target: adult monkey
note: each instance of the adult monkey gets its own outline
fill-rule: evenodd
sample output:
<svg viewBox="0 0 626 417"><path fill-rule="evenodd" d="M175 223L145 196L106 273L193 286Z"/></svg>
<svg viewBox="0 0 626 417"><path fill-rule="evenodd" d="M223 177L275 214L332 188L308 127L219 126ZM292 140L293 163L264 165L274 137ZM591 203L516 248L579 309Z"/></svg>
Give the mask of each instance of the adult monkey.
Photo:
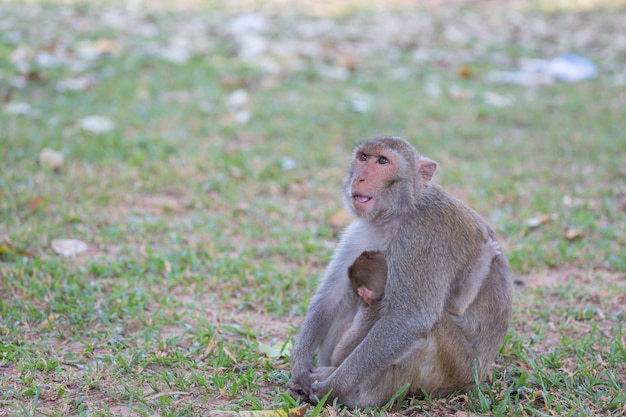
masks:
<svg viewBox="0 0 626 417"><path fill-rule="evenodd" d="M508 262L501 253L490 261L487 277L474 283L468 278L477 261L482 245L490 239L496 240L495 234L479 215L431 181L437 167L435 162L421 155L405 139L384 135L363 143L354 150L351 168L344 184L344 192L348 205L357 218L345 231L318 289L311 302L292 353L292 377L289 383L289 394L298 399L316 401L332 389L331 397L350 407L380 406L386 403L396 391L408 383L407 395L421 395L422 391L442 395L472 386L474 365L481 380L485 379L507 332L511 313L511 283ZM388 264L388 278L380 308L380 317L363 340L338 367L330 367L334 349L354 317L359 301L346 276L348 267L365 250L382 252ZM453 343L461 358L453 364L444 363L439 330L444 321L450 336L445 343ZM456 376L465 374L465 378L446 378L445 372L451 365Z"/></svg>

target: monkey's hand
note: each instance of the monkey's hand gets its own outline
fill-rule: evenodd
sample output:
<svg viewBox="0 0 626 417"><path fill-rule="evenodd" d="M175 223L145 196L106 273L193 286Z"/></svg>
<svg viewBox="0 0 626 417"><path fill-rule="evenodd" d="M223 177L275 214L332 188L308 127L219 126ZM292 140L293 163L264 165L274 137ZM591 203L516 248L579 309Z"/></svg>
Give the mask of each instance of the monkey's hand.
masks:
<svg viewBox="0 0 626 417"><path fill-rule="evenodd" d="M311 389L309 398L312 403L317 404L321 398L323 398L331 388L333 392L330 395L327 401L331 401L335 398L341 399L340 393L332 383L332 378L329 378L337 368L328 366L326 367L318 367L314 369L310 375Z"/></svg>
<svg viewBox="0 0 626 417"><path fill-rule="evenodd" d="M288 394L295 400L300 400L300 402L305 402L309 401L309 396L306 391L300 383L291 379L288 383Z"/></svg>
<svg viewBox="0 0 626 417"><path fill-rule="evenodd" d="M310 376L314 368L314 364L312 360L309 360L306 365L302 366L295 361L292 370L292 376L288 383L288 394L293 398L302 402L309 401L311 386L311 380Z"/></svg>
<svg viewBox="0 0 626 417"><path fill-rule="evenodd" d="M489 249L493 254L493 256L496 256L502 254L502 251L500 246L498 242L494 239L490 237L485 245L485 247L489 247Z"/></svg>

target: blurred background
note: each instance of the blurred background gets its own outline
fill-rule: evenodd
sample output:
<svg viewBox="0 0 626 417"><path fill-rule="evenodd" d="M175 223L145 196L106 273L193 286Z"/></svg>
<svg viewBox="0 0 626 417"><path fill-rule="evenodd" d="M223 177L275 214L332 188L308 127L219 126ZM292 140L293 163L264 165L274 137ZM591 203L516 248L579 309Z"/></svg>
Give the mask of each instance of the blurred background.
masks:
<svg viewBox="0 0 626 417"><path fill-rule="evenodd" d="M0 1L0 368L0 403L17 416L40 410L47 413L207 413L217 408L242 409L290 406L282 393L289 374L288 355L262 346L281 346L293 337L341 231L351 219L342 207L341 184L354 144L385 133L403 136L440 165L436 181L477 210L499 233L517 281L515 322L493 379L499 384L487 405L478 392L462 403L432 403L432 412L519 413L547 408L554 413L618 413L624 405L624 346L622 329L626 259L626 4L623 0L415 1L192 1Z"/></svg>

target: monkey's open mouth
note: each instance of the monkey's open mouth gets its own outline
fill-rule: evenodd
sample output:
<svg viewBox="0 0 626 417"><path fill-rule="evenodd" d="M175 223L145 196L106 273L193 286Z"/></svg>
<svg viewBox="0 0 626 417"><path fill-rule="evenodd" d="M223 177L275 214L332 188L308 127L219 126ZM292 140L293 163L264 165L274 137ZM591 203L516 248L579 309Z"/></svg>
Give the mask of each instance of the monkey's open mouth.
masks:
<svg viewBox="0 0 626 417"><path fill-rule="evenodd" d="M364 204L368 202L373 198L371 197L359 194L355 194L354 196L353 194L353 198L356 202Z"/></svg>

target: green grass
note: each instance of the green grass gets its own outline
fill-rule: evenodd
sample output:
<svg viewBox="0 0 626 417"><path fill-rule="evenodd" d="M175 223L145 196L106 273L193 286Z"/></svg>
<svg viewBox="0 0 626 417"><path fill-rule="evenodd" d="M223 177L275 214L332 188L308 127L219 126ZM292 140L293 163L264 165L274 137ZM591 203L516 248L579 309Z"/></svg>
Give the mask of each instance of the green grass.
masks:
<svg viewBox="0 0 626 417"><path fill-rule="evenodd" d="M236 55L238 44L228 30L237 8L213 4L209 9L130 11L94 5L0 3L0 239L4 242L0 254L0 416L59 415L207 415L222 410L255 410L295 406L286 394L290 356L267 357L261 346L289 347L341 230L331 219L342 206L340 185L353 144L389 132L406 137L423 153L441 163L436 181L479 211L499 233L517 279L513 325L494 367L492 383L451 399L404 400L392 413L440 416L460 412L483 415L620 415L626 411L626 348L623 322L626 299L626 139L626 98L623 82L624 45L615 34L623 30L624 9L567 10L551 13L498 7L441 6L425 9L407 8L382 13L362 5L340 14L308 14L305 7L280 14L267 2L268 56L243 61ZM528 87L490 83L488 72L516 67L520 58L550 58L562 52L576 52L599 63L600 76L586 82ZM87 242L89 251L71 259L54 254L49 242L66 236ZM80 120L92 114L109 117L114 129L97 135L80 128ZM177 38L185 41L191 56L180 64L158 58ZM44 147L64 153L63 165L55 171L39 160ZM77 91L61 91L59 82L87 77L87 86ZM229 103L237 90L245 90L249 98L237 107ZM489 94L511 101L505 108L489 104ZM308 413L350 415L337 406ZM14 103L30 104L25 115L10 112ZM58 66L40 65L46 52L57 58ZM532 229L527 222L544 214L549 220ZM85 50L98 53L93 60L85 58Z"/></svg>

